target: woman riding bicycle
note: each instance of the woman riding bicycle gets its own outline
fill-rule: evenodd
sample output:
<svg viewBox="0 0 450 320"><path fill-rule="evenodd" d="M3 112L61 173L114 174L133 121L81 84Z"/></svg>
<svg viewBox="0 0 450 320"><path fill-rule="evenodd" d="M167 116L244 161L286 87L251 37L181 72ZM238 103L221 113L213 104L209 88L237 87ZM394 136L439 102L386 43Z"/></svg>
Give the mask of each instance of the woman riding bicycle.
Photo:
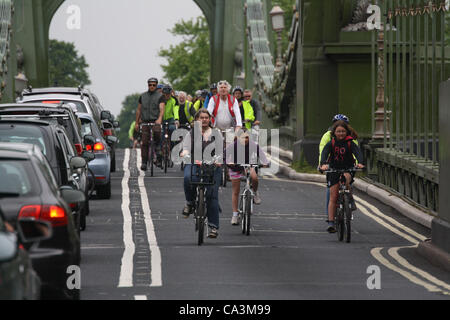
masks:
<svg viewBox="0 0 450 320"><path fill-rule="evenodd" d="M205 149L213 147L211 145L221 141L221 134L219 130L214 129L210 127L211 116L207 110L203 108L196 113L194 120L194 127L186 136L183 141L183 150L180 157L190 156L192 161L187 161L184 171L184 188L186 203L182 213L187 218L192 212L196 197L196 187L190 183L192 182L200 179L196 176L199 168L194 161L210 160L216 155L212 154L204 154ZM221 164L216 164L216 168L214 171L214 185L207 186L206 197L208 223L210 231L208 237L217 239L219 226L219 186L221 182L222 171ZM197 145L202 153L200 159L197 159ZM211 150L221 150L221 145ZM201 130L197 127L200 122Z"/></svg>
<svg viewBox="0 0 450 320"><path fill-rule="evenodd" d="M351 169L356 166L353 154L358 162L356 168L364 168L362 155L359 146L352 140L357 139L357 133L344 121L336 121L331 130L332 140L325 145L321 155L320 170L325 171L331 168L342 170ZM328 210L328 226L327 231L331 233L336 232L334 220L336 209L336 205L338 197L340 173L332 172L327 174L327 183L330 190L330 200ZM346 181L346 186L348 190L351 190L350 186L353 181L353 174L346 172L344 174Z"/></svg>

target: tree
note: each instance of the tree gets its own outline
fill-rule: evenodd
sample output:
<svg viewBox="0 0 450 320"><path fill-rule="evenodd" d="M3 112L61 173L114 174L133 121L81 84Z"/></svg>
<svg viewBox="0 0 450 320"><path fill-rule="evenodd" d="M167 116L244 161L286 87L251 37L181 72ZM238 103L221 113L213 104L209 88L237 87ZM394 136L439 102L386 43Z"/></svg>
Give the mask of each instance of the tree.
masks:
<svg viewBox="0 0 450 320"><path fill-rule="evenodd" d="M121 129L118 135L119 139L119 148L126 148L130 146L130 141L128 135L129 130L132 123L136 118L136 112L140 95L139 93L137 93L126 96L124 101L122 103L122 108L117 120L120 122Z"/></svg>
<svg viewBox="0 0 450 320"><path fill-rule="evenodd" d="M85 86L91 84L88 73L86 70L89 66L86 61L85 57L83 55L79 56L74 44L62 41L54 40L50 40L49 51L49 75L50 85L70 87L77 87L81 85Z"/></svg>
<svg viewBox="0 0 450 320"><path fill-rule="evenodd" d="M210 56L209 29L205 17L199 17L188 21L180 20L169 32L176 36L181 36L183 40L177 46L172 46L168 49L160 49L159 56L167 59L168 64L161 66L165 73L163 82L168 82L177 90L193 94L195 91L209 87L210 63Z"/></svg>

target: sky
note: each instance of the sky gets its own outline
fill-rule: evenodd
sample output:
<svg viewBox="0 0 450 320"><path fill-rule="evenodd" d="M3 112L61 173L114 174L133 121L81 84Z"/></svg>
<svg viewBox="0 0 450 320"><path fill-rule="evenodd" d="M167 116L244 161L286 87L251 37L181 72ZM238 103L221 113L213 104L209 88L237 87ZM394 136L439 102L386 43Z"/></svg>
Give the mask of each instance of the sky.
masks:
<svg viewBox="0 0 450 320"><path fill-rule="evenodd" d="M163 78L162 64L166 64L166 60L158 57L158 51L162 48L168 48L172 45L176 45L181 38L172 36L168 31L181 19L187 20L203 15L200 9L192 0L94 0L67 0L58 10L53 19L50 28L50 38L74 43L80 55L84 55L89 65L88 71L92 85L86 86L98 96L103 106L117 116L120 112L125 97L130 94L143 92L147 90L147 79L154 76L159 79Z"/></svg>

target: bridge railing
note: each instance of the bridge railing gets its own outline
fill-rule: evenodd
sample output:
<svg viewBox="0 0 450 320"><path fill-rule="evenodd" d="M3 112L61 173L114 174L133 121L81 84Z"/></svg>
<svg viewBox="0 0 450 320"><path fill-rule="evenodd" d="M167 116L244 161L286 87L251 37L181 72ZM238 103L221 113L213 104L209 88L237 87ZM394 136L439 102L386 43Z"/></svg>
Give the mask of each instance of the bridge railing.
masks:
<svg viewBox="0 0 450 320"><path fill-rule="evenodd" d="M446 25L445 17L448 11L444 0L386 0L372 2L382 5L382 30L378 31L377 44L375 46L375 34L372 56L373 109L378 108L373 114L373 140L380 144L371 160L376 159L372 165L376 167L379 182L390 187L419 204L433 211L438 211L439 159L439 84L444 81L449 73L449 56L445 41Z"/></svg>
<svg viewBox="0 0 450 320"><path fill-rule="evenodd" d="M6 85L7 62L9 53L10 40L10 36L12 31L12 17L13 7L12 0L0 0L0 99L1 99L3 91Z"/></svg>

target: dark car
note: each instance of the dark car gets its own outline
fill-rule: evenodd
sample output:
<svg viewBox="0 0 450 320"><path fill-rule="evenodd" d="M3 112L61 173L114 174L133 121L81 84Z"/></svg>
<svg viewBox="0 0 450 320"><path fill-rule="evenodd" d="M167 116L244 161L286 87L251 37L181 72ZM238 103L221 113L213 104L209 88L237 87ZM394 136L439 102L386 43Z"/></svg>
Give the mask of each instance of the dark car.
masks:
<svg viewBox="0 0 450 320"><path fill-rule="evenodd" d="M63 186L70 186L74 189L81 190L86 196L88 192L87 173L87 164L83 167L79 167L75 168L72 163L72 159L78 159L77 154L65 131L64 127L55 123L40 120L20 119L4 119L0 115L0 142L19 143L26 143L38 146L46 157L49 162L58 185ZM72 203L76 224L82 228L86 213L86 208L89 204L87 197L82 203Z"/></svg>
<svg viewBox="0 0 450 320"><path fill-rule="evenodd" d="M95 187L98 197L102 199L109 199L111 196L111 178L110 169L111 163L110 148L107 141L113 137L107 137L105 141L95 121L90 114L78 114L82 124L82 132L83 138L91 137L91 143L87 144L86 147L89 151L95 152L95 159L89 162L88 166L94 176L93 178L95 182Z"/></svg>
<svg viewBox="0 0 450 320"><path fill-rule="evenodd" d="M79 299L79 289L72 289L67 286L68 268L74 266L79 266L80 260L80 239L69 203L80 202L84 201L85 197L83 193L68 186L59 187L49 163L39 147L30 144L10 143L0 143L0 193L4 195L0 200L0 204L7 222L14 226L23 219L27 220L32 219L45 221L50 223L52 227L52 234L49 239L39 242L33 250L32 264L41 280L43 298L56 298ZM85 165L85 159L78 157L72 163L78 166Z"/></svg>
<svg viewBox="0 0 450 320"><path fill-rule="evenodd" d="M34 103L38 102L45 103L74 103L79 113L89 113L95 120L105 140L107 136L112 136L116 138L114 142L107 142L111 148L111 171L115 172L115 150L118 140L115 131L115 129L119 127L119 123L115 121L111 113L103 108L97 96L87 89L79 87L78 88L62 87L51 87L47 88L31 88L25 89L17 100L20 103Z"/></svg>
<svg viewBox="0 0 450 320"><path fill-rule="evenodd" d="M18 223L16 230L6 222L0 207L0 300L36 300L40 299L41 281L35 270L33 269L31 259L28 251L24 248L24 244L36 243L51 237L51 227L48 223L34 220L23 220ZM6 195L0 193L0 198ZM3 165L0 160L0 167Z"/></svg>

